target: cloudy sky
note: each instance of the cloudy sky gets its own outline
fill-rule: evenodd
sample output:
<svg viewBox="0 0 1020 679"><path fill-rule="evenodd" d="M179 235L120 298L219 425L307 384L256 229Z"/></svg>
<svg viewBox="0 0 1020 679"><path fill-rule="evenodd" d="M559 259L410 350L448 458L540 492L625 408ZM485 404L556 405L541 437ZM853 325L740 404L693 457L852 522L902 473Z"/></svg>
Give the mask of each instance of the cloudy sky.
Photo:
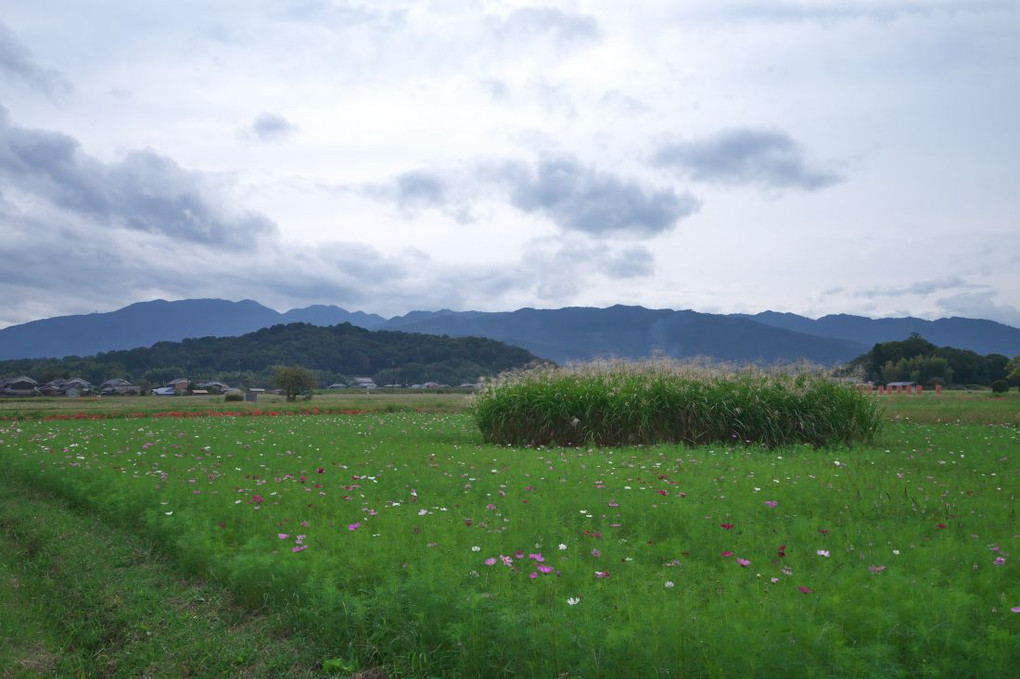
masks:
<svg viewBox="0 0 1020 679"><path fill-rule="evenodd" d="M209 297L254 300L280 310L323 303L390 316L416 309L499 310L628 304L721 313L779 310L815 317L829 313L933 318L956 315L1020 324L1020 6L1011 0L562 0L175 0L35 0L5 3L0 24L0 327L55 315L113 310L140 300Z"/></svg>

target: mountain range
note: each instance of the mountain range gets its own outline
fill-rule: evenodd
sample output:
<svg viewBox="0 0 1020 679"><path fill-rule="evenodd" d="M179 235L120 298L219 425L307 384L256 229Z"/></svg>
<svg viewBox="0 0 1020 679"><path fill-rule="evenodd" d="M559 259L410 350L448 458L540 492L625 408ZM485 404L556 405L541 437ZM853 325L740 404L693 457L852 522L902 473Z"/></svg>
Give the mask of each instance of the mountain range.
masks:
<svg viewBox="0 0 1020 679"><path fill-rule="evenodd" d="M931 321L910 317L876 319L840 314L813 319L789 313L732 314L728 315L618 305L607 308L570 307L557 309L525 308L510 312L449 311L416 311L390 318L328 305L314 305L281 313L251 300L198 299L174 301L157 300L137 303L112 312L53 317L0 329L0 360L93 355L112 350L151 346L157 342L212 336L237 336L269 326L299 322L325 326L347 323L370 330L389 330L440 335L486 337L524 348L536 355L559 363L602 357L640 358L658 354L677 358L707 356L726 361L793 361L803 359L824 364L846 362L866 352L876 343L903 340L915 332L938 346L952 346L982 354L1020 355L1020 329L991 321L954 317Z"/></svg>

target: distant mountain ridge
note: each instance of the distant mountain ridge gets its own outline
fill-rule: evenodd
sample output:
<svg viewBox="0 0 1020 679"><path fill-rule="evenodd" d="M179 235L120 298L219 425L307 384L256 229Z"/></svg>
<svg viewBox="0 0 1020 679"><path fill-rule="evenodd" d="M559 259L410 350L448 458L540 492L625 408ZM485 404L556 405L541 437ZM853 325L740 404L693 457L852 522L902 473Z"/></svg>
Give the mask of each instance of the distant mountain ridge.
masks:
<svg viewBox="0 0 1020 679"><path fill-rule="evenodd" d="M772 326L823 337L844 338L871 346L877 343L903 340L915 332L937 346L949 346L968 349L982 355L997 353L1011 356L1016 354L1016 340L1020 330L994 321L957 317L943 318L933 321L913 317L873 319L865 317L845 314L827 315L814 320L789 313L780 313L768 311L744 317ZM1011 348L1015 353L1009 354Z"/></svg>
<svg viewBox="0 0 1020 679"><path fill-rule="evenodd" d="M54 317L0 329L0 360L53 357L60 358L70 355L87 356L106 351L147 347L159 341L180 341L186 338L214 336L236 336L274 325L298 322L327 326L346 322L372 330L384 321L383 317L361 312L351 312L336 306L317 305L281 313L248 299L235 302L217 299L198 299L174 301L158 300L136 303L112 312Z"/></svg>
<svg viewBox="0 0 1020 679"><path fill-rule="evenodd" d="M727 361L791 361L803 359L826 364L848 361L868 351L876 343L903 340L915 332L936 345L970 350L982 355L997 353L1009 356L1020 355L1020 329L987 320L950 318L928 321L911 317L876 319L842 314L813 319L788 313L771 312L726 315L618 305L606 308L569 307L557 309L525 308L508 312L450 311L417 311L391 318L329 305L314 305L281 313L250 300L199 299L175 301L157 300L133 304L113 312L50 318L0 329L0 360L91 355L112 350L146 347L160 341L180 341L187 338L236 336L274 325L298 322L327 326L347 323L371 330L390 330L441 335L486 337L521 347L536 355L559 363L601 357L639 358L657 354L673 357L708 356Z"/></svg>

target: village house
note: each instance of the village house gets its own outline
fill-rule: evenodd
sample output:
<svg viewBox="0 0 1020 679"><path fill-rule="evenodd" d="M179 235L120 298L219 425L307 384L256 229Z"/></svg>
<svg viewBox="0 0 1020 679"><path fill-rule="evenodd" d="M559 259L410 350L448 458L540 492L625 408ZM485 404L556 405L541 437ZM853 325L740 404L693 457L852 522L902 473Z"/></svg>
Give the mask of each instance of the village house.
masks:
<svg viewBox="0 0 1020 679"><path fill-rule="evenodd" d="M175 393L180 394L187 393L190 385L188 378L180 377L169 382L164 386L168 387L172 387Z"/></svg>
<svg viewBox="0 0 1020 679"><path fill-rule="evenodd" d="M99 389L100 395L140 395L142 390L140 386L135 385L122 378L115 378L104 381Z"/></svg>
<svg viewBox="0 0 1020 679"><path fill-rule="evenodd" d="M226 393L232 389L230 386L218 381L206 381L208 382L203 382L196 385L196 390L203 390L209 393L218 394Z"/></svg>
<svg viewBox="0 0 1020 679"><path fill-rule="evenodd" d="M38 383L34 380L26 376L20 376L12 379L0 380L0 396L30 396L39 395Z"/></svg>
<svg viewBox="0 0 1020 679"><path fill-rule="evenodd" d="M39 388L40 393L47 396L55 396L78 397L91 395L96 391L91 383L81 378L71 378L52 380Z"/></svg>

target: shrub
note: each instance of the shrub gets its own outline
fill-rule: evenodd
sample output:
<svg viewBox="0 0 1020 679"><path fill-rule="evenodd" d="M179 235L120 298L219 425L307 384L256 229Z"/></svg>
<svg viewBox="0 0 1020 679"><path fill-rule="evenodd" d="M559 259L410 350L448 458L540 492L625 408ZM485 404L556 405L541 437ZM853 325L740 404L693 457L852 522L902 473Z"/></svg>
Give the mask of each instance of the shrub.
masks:
<svg viewBox="0 0 1020 679"><path fill-rule="evenodd" d="M1009 387L1008 383L1004 380L999 379L993 382L991 386L992 393L999 394L1005 393L1008 391Z"/></svg>
<svg viewBox="0 0 1020 679"><path fill-rule="evenodd" d="M798 443L820 446L870 440L881 424L876 400L861 393L855 386L834 380L816 370L766 371L752 368L741 369L715 364L659 360L640 362L598 362L558 368L545 367L503 376L485 385L473 403L474 418L487 442L517 445L629 445L663 443L749 442L772 447Z"/></svg>
<svg viewBox="0 0 1020 679"><path fill-rule="evenodd" d="M236 392L227 393L224 397L224 402L242 402L244 399L243 394Z"/></svg>

